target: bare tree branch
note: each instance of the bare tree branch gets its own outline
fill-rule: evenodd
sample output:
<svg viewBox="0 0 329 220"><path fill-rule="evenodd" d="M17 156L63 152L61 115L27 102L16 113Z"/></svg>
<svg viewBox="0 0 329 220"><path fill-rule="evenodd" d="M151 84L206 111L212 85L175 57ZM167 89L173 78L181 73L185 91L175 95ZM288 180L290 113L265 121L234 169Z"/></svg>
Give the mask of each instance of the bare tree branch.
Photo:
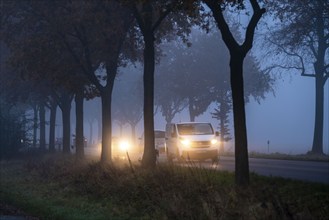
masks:
<svg viewBox="0 0 329 220"><path fill-rule="evenodd" d="M305 69L304 60L302 56L298 54L287 50L286 48L279 44L275 42L270 39L268 39L271 43L275 45L280 49L284 52L283 53L287 54L289 56L295 57L300 61L301 67L290 67L296 69L301 70L301 75L304 76L312 76L312 78L314 74L309 74L305 73Z"/></svg>

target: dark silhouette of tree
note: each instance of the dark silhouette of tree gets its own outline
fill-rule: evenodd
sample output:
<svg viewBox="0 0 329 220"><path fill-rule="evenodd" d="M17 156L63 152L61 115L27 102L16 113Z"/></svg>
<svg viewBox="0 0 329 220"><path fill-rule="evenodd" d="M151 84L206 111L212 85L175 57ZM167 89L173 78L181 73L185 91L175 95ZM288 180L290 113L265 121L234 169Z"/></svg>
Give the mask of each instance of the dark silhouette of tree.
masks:
<svg viewBox="0 0 329 220"><path fill-rule="evenodd" d="M68 90L64 88L59 88L55 90L53 96L57 101L58 105L62 112L62 116L63 134L63 152L64 154L68 154L70 153L71 141L71 104L74 97L74 94Z"/></svg>
<svg viewBox="0 0 329 220"><path fill-rule="evenodd" d="M38 82L46 82L34 89L38 88L38 92L46 97L53 96L52 99L57 101L63 113L63 153L70 153L70 140L71 136L70 129L70 113L72 97L75 93L81 92L86 84L86 80L81 77L81 74L77 73L73 60L64 49L63 45L59 44L54 35L48 29L46 17L42 14L48 9L46 5L33 1L30 2L26 1L21 4L14 2L10 6L16 9L11 15L14 19L5 23L4 33L5 39L12 51L12 64L27 80ZM40 147L45 148L45 118L44 106L48 100L42 100L39 105L40 107ZM77 139L77 156L82 158L83 152L83 134L78 133L76 137ZM40 88L46 88L46 90L40 92ZM82 116L78 114L80 118L77 122L82 120ZM79 127L84 124L80 122ZM54 138L53 133L50 137ZM64 97L69 93L67 98ZM51 121L54 123L54 119ZM53 142L51 147L53 148Z"/></svg>
<svg viewBox="0 0 329 220"><path fill-rule="evenodd" d="M145 1L143 2L137 2L134 8L134 14L144 39L144 72L143 76L144 92L144 133L145 137L144 146L144 152L142 160L142 166L147 167L154 167L156 162L156 156L154 144L154 120L153 116L154 108L154 78L155 48L154 50L155 31L159 26L165 17L170 13L169 9L164 8L164 11L160 11L158 7L155 12L151 1Z"/></svg>
<svg viewBox="0 0 329 220"><path fill-rule="evenodd" d="M275 46L274 48L267 45L268 48L272 48L270 56L274 55L285 56L281 60L279 64L271 64L269 70L282 69L287 71L292 70L300 71L301 76L311 77L315 79L315 119L312 149L310 153L315 154L323 154L323 134L324 112L324 96L325 98L324 88L329 76L329 57L328 53L329 47L329 2L324 0L322 1L314 1L308 0L300 2L288 2L279 0L268 3L271 15L279 19L279 23L278 28L271 29L271 34L272 38L267 39L269 43Z"/></svg>
<svg viewBox="0 0 329 220"><path fill-rule="evenodd" d="M122 54L125 40L133 20L131 12L118 1L81 1L70 4L64 4L64 16L59 20L54 20L50 23L61 41L66 47L69 52L74 59L80 70L96 87L99 92L102 102L102 144L101 161L106 162L111 161L111 142L112 130L111 125L112 121L111 116L111 109L112 93L114 82L117 72L117 68L125 63L128 54ZM57 18L63 15L60 6L57 11L50 13L49 18ZM54 27L60 25L64 27L58 30Z"/></svg>
<svg viewBox="0 0 329 220"><path fill-rule="evenodd" d="M234 37L224 17L223 13L224 9L230 5L237 6L238 8L243 6L244 1L227 1L206 0L202 1L209 7L216 22L217 26L221 33L222 38L228 49L230 54L230 77L232 93L234 126L235 146L235 183L240 186L245 186L249 184L249 170L248 151L247 134L245 114L244 88L243 77L243 62L246 55L252 47L255 29L261 17L265 13L265 9L260 7L257 0L250 0L251 8L252 6L253 13L247 27L244 40L242 44L239 44Z"/></svg>
<svg viewBox="0 0 329 220"><path fill-rule="evenodd" d="M44 57L47 57L50 62L49 54L53 57L53 62L49 63L45 62L41 62L44 66L38 68L41 68L50 65L54 69L47 70L51 73L56 72L61 68L51 63L61 64L63 68L68 68L63 73L61 79L55 82L59 82L61 91L64 89L72 91L76 95L77 113L77 120L78 124L76 137L79 148L83 146L83 136L81 127L83 124L81 121L83 101L81 94L87 79L94 84L99 93L102 98L102 113L103 135L101 160L105 162L111 160L111 96L114 80L118 66L125 64L125 61L130 54L122 54L121 52L128 30L133 18L130 12L117 1L76 1L70 2L66 1L44 2L30 1L32 2L25 2L21 7L25 19L20 20L30 28L27 33L37 37L34 41L38 40L40 46L35 48L51 48L54 52L48 51L49 55ZM60 108L63 110L63 101L65 104L64 110L68 111L68 103L70 96L65 100L61 100ZM83 80L76 84L69 80L74 78L75 82L83 78ZM60 50L61 54L60 59L55 52ZM82 155L78 148L77 155ZM65 65L61 62L66 60ZM63 151L67 152L66 146ZM31 58L27 60L34 62ZM68 142L64 140L65 146ZM40 74L42 71L36 71Z"/></svg>
<svg viewBox="0 0 329 220"><path fill-rule="evenodd" d="M49 150L51 153L55 152L55 135L56 119L56 115L58 104L54 99L53 97L50 97L48 104L48 107L50 111L49 122Z"/></svg>
<svg viewBox="0 0 329 220"><path fill-rule="evenodd" d="M3 68L1 72L1 80L3 85L2 88L3 92L2 93L7 102L20 104L24 104L29 106L33 113L32 118L33 125L32 126L32 145L35 149L38 146L42 151L46 151L46 138L45 133L46 129L45 110L45 106L47 102L49 93L48 86L41 80L30 82L21 76L25 76L23 72L18 70L20 68L14 64L15 62L12 55L14 53L4 52L10 49L3 47L2 56L6 61L1 64ZM39 128L39 139L37 139L38 133ZM14 65L15 67L11 66Z"/></svg>
<svg viewBox="0 0 329 220"><path fill-rule="evenodd" d="M163 40L167 36L178 34L183 38L189 31L190 24L193 19L185 19L186 16L179 17L180 13L175 13L176 18L174 22L172 17L168 16L173 12L176 11L183 5L183 1L149 1L151 0L144 1L130 1L133 5L134 14L144 42L144 71L143 75L144 93L144 134L145 138L144 145L144 152L142 160L142 167L151 168L155 167L156 161L156 156L154 140L154 120L153 116L154 112L154 81L155 59L155 46ZM170 36L165 39L170 40ZM161 24L162 28L159 28Z"/></svg>
<svg viewBox="0 0 329 220"><path fill-rule="evenodd" d="M40 133L39 137L40 141L39 142L40 146L39 147L41 151L46 151L46 121L45 114L46 112L45 105L44 103L40 103L39 110L40 128Z"/></svg>
<svg viewBox="0 0 329 220"><path fill-rule="evenodd" d="M38 107L36 103L31 103L33 112L33 132L32 145L35 149L37 146L37 138L38 122Z"/></svg>

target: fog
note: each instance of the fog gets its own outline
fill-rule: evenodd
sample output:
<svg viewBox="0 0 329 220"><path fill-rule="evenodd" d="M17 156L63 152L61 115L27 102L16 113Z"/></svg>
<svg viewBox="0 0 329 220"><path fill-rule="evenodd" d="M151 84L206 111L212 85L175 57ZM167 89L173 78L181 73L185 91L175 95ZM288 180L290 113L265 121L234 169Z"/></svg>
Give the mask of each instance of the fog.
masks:
<svg viewBox="0 0 329 220"><path fill-rule="evenodd" d="M293 154L303 154L311 150L313 138L314 126L315 91L314 84L314 80L306 77L302 77L297 74L292 76L286 76L277 82L275 89L275 95L269 94L266 99L258 103L254 99L246 105L247 128L248 138L248 148L249 152L253 151L258 152L268 153L268 148L267 141L270 140L269 149L269 153L275 152ZM329 154L329 121L328 114L329 108L328 99L329 89L327 84L325 88L326 94L324 115L324 153ZM198 121L210 121L214 127L217 127L218 122L210 116L209 111L214 108L209 107L208 112L197 118ZM174 119L177 121L189 121L188 115L181 113ZM157 128L164 127L165 122L161 117L157 117L155 124ZM229 142L225 144L225 150L234 151L234 142ZM233 118L231 117L229 122L233 123ZM233 134L233 126L231 126L231 131Z"/></svg>
<svg viewBox="0 0 329 220"><path fill-rule="evenodd" d="M275 94L268 93L266 98L259 103L252 98L246 106L247 127L248 139L248 148L249 152L298 154L303 154L311 150L313 138L314 122L314 109L315 95L314 80L298 75L288 75L288 74L277 80L275 87ZM114 89L114 93L120 97L120 88L123 82L133 85L137 83L141 79L142 75L141 69L137 68L132 68L132 72L121 72L116 82ZM90 126L87 118L91 117L91 112L98 114L100 120L100 101L97 97L96 99L85 102L85 118L84 133L86 138L90 140ZM324 153L329 154L329 122L328 111L329 107L328 98L329 90L328 83L325 87L324 131ZM122 131L114 117L113 128L113 136L131 136L131 127L127 124L124 125ZM213 103L205 113L195 119L196 121L211 122L214 128L218 128L218 121L212 118L210 113L215 107ZM155 115L155 129L164 131L166 122L159 111ZM188 111L184 110L177 114L173 120L175 122L189 121ZM98 141L99 130L96 118L92 122L93 135L92 139L94 143ZM57 113L57 121L56 136L60 137L62 132L61 127L61 114L59 110ZM136 129L136 135L138 139L143 133L143 120L140 120ZM224 150L234 152L234 141L226 142ZM72 130L74 134L75 125L74 116L74 104L72 104ZM233 137L233 119L231 113L230 118L230 130Z"/></svg>
<svg viewBox="0 0 329 220"><path fill-rule="evenodd" d="M295 154L304 153L311 150L314 129L315 89L315 84L314 80L306 77L302 77L298 75L291 76L293 77L286 76L284 81L278 82L275 96L269 96L259 104L254 102L246 105L249 146L249 150L267 152L267 140L270 140L270 152L281 152ZM324 128L324 153L329 154L329 120L328 113L329 107L328 101L329 89L327 84L325 88Z"/></svg>
<svg viewBox="0 0 329 220"><path fill-rule="evenodd" d="M249 152L298 154L304 154L311 150L312 146L314 128L315 104L315 83L314 78L303 77L296 73L286 71L278 76L274 74L275 81L273 85L273 92L269 91L265 94L265 99L255 100L251 96L246 104L247 129L248 139L248 148ZM112 111L113 123L112 121L113 132L113 136L122 136L131 137L132 131L128 123L120 123L115 113L116 110L128 114L132 107L123 102L139 102L140 106L133 107L142 109L142 76L143 68L138 64L136 64L120 69L114 85ZM101 118L100 99L96 98L85 102L85 118L84 133L89 143L96 143L100 141L100 127L98 122ZM323 152L329 155L329 123L328 108L329 90L327 82L325 87L324 120L324 125ZM211 122L214 128L218 130L219 121L211 117L211 113L216 108L216 104L212 103L202 115L196 117L195 121ZM156 68L156 82L160 74L167 74L168 69L165 65L164 72L159 67L161 64L173 59L170 55L176 52L170 51L165 47L164 54ZM154 126L156 130L164 130L166 122L159 109L160 108L156 108ZM229 124L232 140L224 145L224 151L234 151L234 136L232 111L229 115ZM190 121L188 106L184 110L176 114L172 121L175 122ZM57 123L56 136L60 137L62 133L61 126L61 113L57 110ZM136 138L143 136L143 119L141 119L136 126ZM211 62L208 64L199 63L203 72L208 71L203 68L214 69L223 72L222 67L213 66L212 68L206 65L216 65ZM72 133L74 133L75 125L75 110L73 101L72 106L71 117ZM227 56L227 60L220 61L228 64L228 54L225 50L220 52ZM192 44L191 50L202 52L199 48ZM160 83L171 82L165 76ZM162 93L159 90L155 84L155 93ZM219 55L210 57L214 57L216 64ZM200 39L197 37L196 45L198 45ZM223 76L219 76L217 80L222 80ZM198 71L192 67L191 71ZM206 46L201 46L208 51ZM162 58L167 60L162 62ZM186 90L190 88L183 88Z"/></svg>

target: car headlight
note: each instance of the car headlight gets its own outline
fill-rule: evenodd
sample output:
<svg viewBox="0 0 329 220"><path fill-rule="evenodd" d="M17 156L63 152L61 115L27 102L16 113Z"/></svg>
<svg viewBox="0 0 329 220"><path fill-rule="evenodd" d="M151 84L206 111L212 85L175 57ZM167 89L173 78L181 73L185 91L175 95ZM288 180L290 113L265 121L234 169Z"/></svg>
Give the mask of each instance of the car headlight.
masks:
<svg viewBox="0 0 329 220"><path fill-rule="evenodd" d="M119 146L120 150L124 151L128 151L128 150L130 147L130 143L129 142L125 140L121 140L119 144Z"/></svg>
<svg viewBox="0 0 329 220"><path fill-rule="evenodd" d="M180 139L180 141L182 145L187 147L190 146L191 141L187 139Z"/></svg>
<svg viewBox="0 0 329 220"><path fill-rule="evenodd" d="M218 141L217 139L212 139L211 142L212 145L216 144Z"/></svg>

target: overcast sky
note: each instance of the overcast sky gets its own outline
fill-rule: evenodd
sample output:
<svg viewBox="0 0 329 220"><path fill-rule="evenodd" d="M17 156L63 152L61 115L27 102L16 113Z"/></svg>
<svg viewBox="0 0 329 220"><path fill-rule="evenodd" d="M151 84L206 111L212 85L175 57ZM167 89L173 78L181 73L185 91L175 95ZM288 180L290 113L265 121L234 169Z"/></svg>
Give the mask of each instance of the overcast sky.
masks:
<svg viewBox="0 0 329 220"><path fill-rule="evenodd" d="M247 117L249 141L250 150L264 151L267 140L270 140L270 152L276 151L288 153L305 153L311 149L313 139L315 108L315 82L314 78L295 76L291 78L286 77L286 80L279 82L276 91L276 96L270 96L259 105L254 102L247 105ZM325 88L324 131L324 152L329 153L328 145L329 141L329 122L328 111L329 88L327 83Z"/></svg>

